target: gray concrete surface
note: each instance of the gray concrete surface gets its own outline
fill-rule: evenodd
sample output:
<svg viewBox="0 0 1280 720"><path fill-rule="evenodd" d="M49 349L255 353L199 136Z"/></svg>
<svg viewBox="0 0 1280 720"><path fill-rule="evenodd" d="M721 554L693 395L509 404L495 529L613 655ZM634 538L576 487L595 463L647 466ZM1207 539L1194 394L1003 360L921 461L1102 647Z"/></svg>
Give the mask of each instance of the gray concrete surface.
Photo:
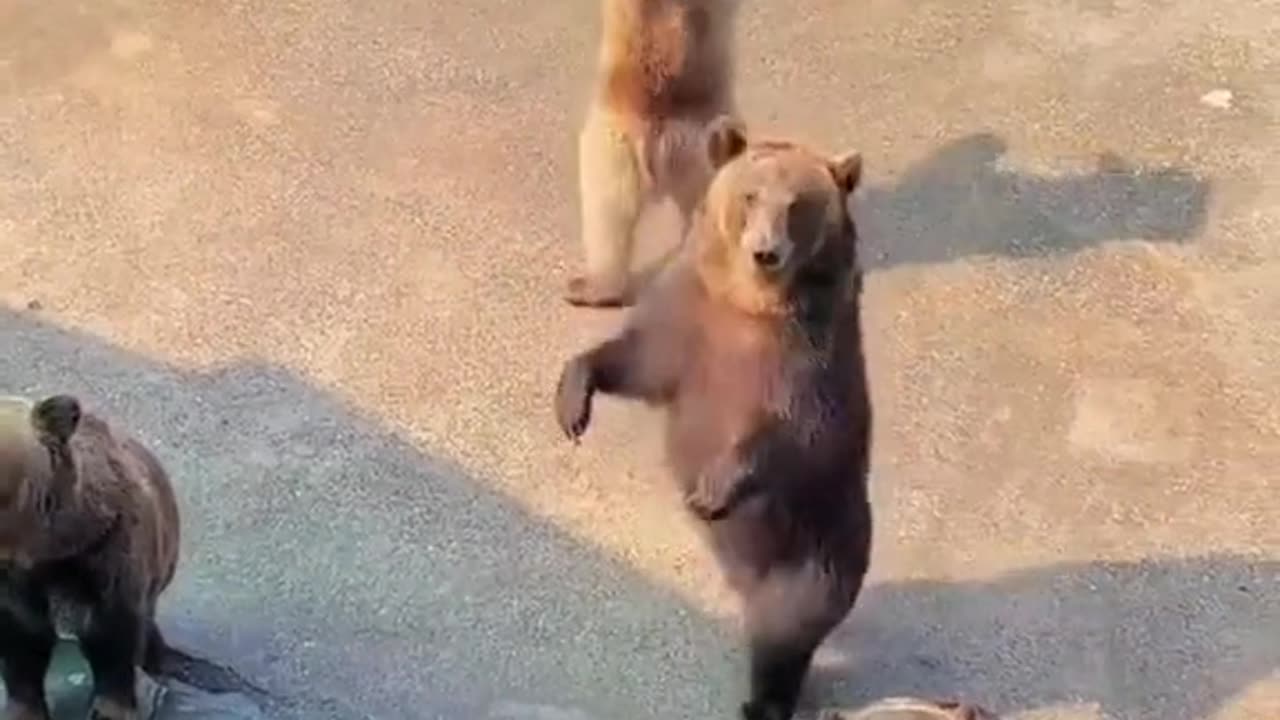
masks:
<svg viewBox="0 0 1280 720"><path fill-rule="evenodd" d="M187 526L182 571L163 608L165 626L184 644L235 666L280 697L280 718L730 718L743 682L732 604L654 459L659 446L653 414L605 401L586 443L574 450L554 430L547 401L560 361L616 324L616 314L575 311L558 302L559 283L577 260L573 138L584 104L598 21L595 2L220 2L2 0L0 11L0 384L9 392L74 391L135 427L165 456L179 482ZM876 546L870 586L848 622L824 649L808 702L848 704L899 693L959 694L1020 720L1270 720L1280 716L1280 363L1280 6L1275 2L813 0L807 3L749 2L741 20L741 98L757 127L866 153L866 187L856 206L866 235L868 347L878 409L875 458Z"/></svg>

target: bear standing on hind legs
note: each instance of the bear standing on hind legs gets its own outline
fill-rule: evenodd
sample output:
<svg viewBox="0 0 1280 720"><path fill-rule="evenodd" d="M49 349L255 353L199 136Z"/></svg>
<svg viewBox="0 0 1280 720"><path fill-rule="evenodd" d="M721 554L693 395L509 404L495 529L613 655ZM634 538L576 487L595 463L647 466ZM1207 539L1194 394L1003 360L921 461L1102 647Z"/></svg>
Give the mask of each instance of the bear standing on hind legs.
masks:
<svg viewBox="0 0 1280 720"><path fill-rule="evenodd" d="M44 693L44 680L60 629L76 636L93 675L91 720L134 720L139 716L135 680L138 666L155 673L169 652L154 619L157 599L175 576L180 536L179 510L167 475L156 458L140 443L82 408L75 398L61 394L34 403L18 398L0 398L0 660L7 697L3 720L49 720L49 708Z"/></svg>
<svg viewBox="0 0 1280 720"><path fill-rule="evenodd" d="M704 151L717 171L695 215L681 255L642 296L619 334L567 362L558 383L555 410L561 429L576 441L589 424L594 392L641 400L666 409L666 457L691 512L699 518L726 578L743 600L751 668L751 696L740 710L745 720L787 720L792 717L815 649L853 607L869 563L872 523L867 490L871 413L862 352L859 310L861 275L856 256L856 230L846 202L860 180L861 160L856 152L832 159L786 141L750 141L737 120L716 121Z"/></svg>
<svg viewBox="0 0 1280 720"><path fill-rule="evenodd" d="M630 267L635 231L645 205L666 196L674 200L685 223L712 175L703 151L706 124L719 115L736 113L732 87L733 20L739 0L602 0L603 28L595 91L578 138L580 216L585 272L569 279L564 296L569 303L581 306L616 306L629 304Z"/></svg>

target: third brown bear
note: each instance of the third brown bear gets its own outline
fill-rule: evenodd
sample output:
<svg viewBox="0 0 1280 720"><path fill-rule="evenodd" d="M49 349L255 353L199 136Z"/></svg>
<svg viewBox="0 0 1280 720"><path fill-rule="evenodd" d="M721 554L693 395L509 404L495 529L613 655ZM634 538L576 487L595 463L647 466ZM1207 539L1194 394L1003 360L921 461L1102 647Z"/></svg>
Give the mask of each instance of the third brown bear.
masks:
<svg viewBox="0 0 1280 720"><path fill-rule="evenodd" d="M582 243L586 270L568 280L564 298L573 305L612 306L629 304L632 294L630 266L636 226L647 203L667 197L673 198L685 223L713 173L702 150L707 125L720 115L736 113L732 79L733 22L739 0L602 0L603 26L595 90L578 138L579 185Z"/></svg>

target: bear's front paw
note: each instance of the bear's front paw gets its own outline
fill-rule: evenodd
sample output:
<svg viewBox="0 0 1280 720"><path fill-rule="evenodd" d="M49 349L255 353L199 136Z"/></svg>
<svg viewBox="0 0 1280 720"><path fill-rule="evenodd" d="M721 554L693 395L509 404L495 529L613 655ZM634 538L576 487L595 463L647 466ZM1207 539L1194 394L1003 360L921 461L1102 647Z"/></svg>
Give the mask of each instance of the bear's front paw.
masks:
<svg viewBox="0 0 1280 720"><path fill-rule="evenodd" d="M684 499L686 507L698 518L707 522L719 521L728 515L728 509L725 504L722 497L704 482L700 482L698 486L688 493Z"/></svg>
<svg viewBox="0 0 1280 720"><path fill-rule="evenodd" d="M735 458L726 457L714 463L699 476L694 486L684 497L685 505L692 513L703 521L712 522L724 519L732 509L734 496L742 479L742 468Z"/></svg>
<svg viewBox="0 0 1280 720"><path fill-rule="evenodd" d="M562 432L570 439L576 442L587 428L590 420L592 392L590 369L581 358L576 358L566 364L561 374L557 387L555 405L556 418Z"/></svg>
<svg viewBox="0 0 1280 720"><path fill-rule="evenodd" d="M743 503L765 491L763 480L751 459L742 457L738 452L729 452L722 455L700 474L694 486L685 494L684 501L689 510L702 520L710 522L723 520L731 514Z"/></svg>

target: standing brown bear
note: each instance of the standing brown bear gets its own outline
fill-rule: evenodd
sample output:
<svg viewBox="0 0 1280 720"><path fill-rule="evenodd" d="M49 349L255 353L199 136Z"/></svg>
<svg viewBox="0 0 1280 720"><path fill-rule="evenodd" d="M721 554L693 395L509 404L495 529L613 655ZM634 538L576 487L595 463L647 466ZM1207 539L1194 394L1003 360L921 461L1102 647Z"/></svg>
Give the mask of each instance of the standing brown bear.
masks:
<svg viewBox="0 0 1280 720"><path fill-rule="evenodd" d="M567 362L559 381L555 409L561 429L575 441L588 427L593 393L602 392L665 407L667 418L667 458L690 510L703 521L712 548L730 584L743 597L751 667L751 697L740 709L746 720L786 720L792 716L815 649L852 608L868 568L872 522L866 487L871 418L860 332L859 305L861 275L856 256L856 230L847 202L860 180L861 160L857 152L830 159L789 141L750 141L739 122L725 117L713 123L706 152L717 171L691 225L682 256L641 297L620 334Z"/></svg>
<svg viewBox="0 0 1280 720"><path fill-rule="evenodd" d="M154 619L157 598L173 579L179 551L179 510L167 475L153 454L140 443L93 414L82 412L78 399L61 394L34 403L18 398L0 398L0 653L7 700L4 720L47 720L49 713L43 684L59 629L77 636L94 678L91 717L96 720L132 720L137 717L136 668L157 669L167 649Z"/></svg>
<svg viewBox="0 0 1280 720"><path fill-rule="evenodd" d="M713 172L704 153L706 125L719 116L736 112L732 82L734 17L740 0L602 0L603 23L595 91L578 137L579 189L585 272L568 280L564 299L577 306L616 306L630 303L630 268L636 227L646 204L667 197L673 199L686 223Z"/></svg>

